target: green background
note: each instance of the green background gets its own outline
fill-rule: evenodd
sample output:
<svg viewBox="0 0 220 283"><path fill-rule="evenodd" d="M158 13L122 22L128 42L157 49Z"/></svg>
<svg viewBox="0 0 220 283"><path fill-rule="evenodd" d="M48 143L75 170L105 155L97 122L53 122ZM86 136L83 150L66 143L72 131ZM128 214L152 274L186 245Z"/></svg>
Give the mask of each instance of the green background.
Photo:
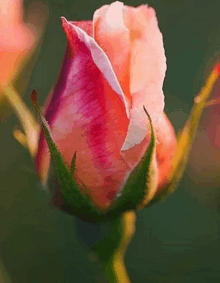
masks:
<svg viewBox="0 0 220 283"><path fill-rule="evenodd" d="M1 257L0 266L4 273L10 274L11 279L7 276L5 282L21 283L104 282L100 273L100 266L88 259L88 250L77 237L73 217L48 206L46 194L40 186L34 169L34 165L27 151L14 140L12 133L13 127L19 123L14 114L10 118L0 123L0 154L1 158L0 169L1 174L0 205L0 249ZM138 215L136 235L129 248L126 255L126 262L132 282L163 282L172 283L219 282L220 278L220 230L220 196L219 185L220 165L213 162L216 172L215 176L200 176L196 152L197 146L206 149L198 133L191 158L185 174L175 193L164 202L142 211ZM205 77L215 57L219 55L220 37L220 1L206 1L193 0L177 1L170 0L162 1L156 0L147 2L156 9L160 28L163 34L167 58L168 69L164 85L164 90L166 97L166 112L177 130L182 127L192 106L193 98L202 86ZM97 1L44 0L42 2L48 5L50 13L42 48L32 75L28 89L24 97L25 101L30 106L29 94L33 88L38 90L40 104L44 101L46 96L57 77L65 48L65 36L61 29L60 16L64 16L71 20L86 20L91 19L94 11L102 5L111 2ZM142 4L140 1L127 1L126 4L136 6ZM206 171L212 171L211 162ZM25 1L26 6L32 1ZM199 131L203 130L202 122Z"/></svg>

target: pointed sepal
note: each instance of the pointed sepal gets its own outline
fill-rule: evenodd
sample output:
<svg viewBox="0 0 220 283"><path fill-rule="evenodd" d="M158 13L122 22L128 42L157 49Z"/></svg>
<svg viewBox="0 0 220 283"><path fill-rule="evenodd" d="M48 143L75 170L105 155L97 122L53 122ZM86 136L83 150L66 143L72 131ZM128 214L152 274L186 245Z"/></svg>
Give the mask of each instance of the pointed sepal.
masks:
<svg viewBox="0 0 220 283"><path fill-rule="evenodd" d="M53 140L51 132L47 123L45 119L42 115L37 101L37 95L36 91L33 91L31 97L34 108L37 114L41 124L50 152L52 160L51 160L49 172L48 186L52 193L58 185L61 191L61 196L64 200L64 206L67 206L71 213L86 221L100 221L103 217L102 213L96 208L90 200L88 196L81 191L72 175L74 173L75 165L76 154L73 156L71 168L69 169L65 163L60 153Z"/></svg>
<svg viewBox="0 0 220 283"><path fill-rule="evenodd" d="M184 172L189 156L190 152L196 133L201 116L204 109L209 103L208 101L210 97L211 92L215 83L219 77L220 73L220 63L218 63L213 69L206 81L205 86L201 89L200 93L196 96L194 100L194 104L188 119L182 130L180 132L177 137L177 152L173 159L173 169L168 177L169 182L167 186L161 191L157 194L155 196L151 203L153 203L164 199L173 192L174 192Z"/></svg>
<svg viewBox="0 0 220 283"><path fill-rule="evenodd" d="M121 191L116 197L108 209L104 211L95 206L91 200L89 191L84 184L82 192L74 178L75 163L77 156L76 152L73 157L70 168L65 163L59 150L55 144L49 126L47 122L41 113L37 100L37 94L34 90L31 97L32 102L41 124L49 149L51 155L51 159L47 183L52 199L56 200L60 192L60 198L61 202L57 206L71 214L75 215L81 219L88 222L95 223L102 221L108 221L117 217L126 211L128 211L142 208L147 204L154 194L156 190L156 170L153 161L155 156L156 144L156 139L151 119L145 108L144 109L149 119L151 131L151 141L142 159L139 163L133 170L126 181L124 186Z"/></svg>
<svg viewBox="0 0 220 283"><path fill-rule="evenodd" d="M132 210L139 209L143 207L147 204L149 199L153 196L156 190L157 185L156 178L156 170L154 165L153 160L155 156L156 146L156 139L154 130L150 116L144 106L144 110L149 120L151 132L151 140L149 145L142 159L139 163L133 170L130 174L125 184L118 197L114 200L109 209L108 214L110 217L119 215L124 212L128 210Z"/></svg>

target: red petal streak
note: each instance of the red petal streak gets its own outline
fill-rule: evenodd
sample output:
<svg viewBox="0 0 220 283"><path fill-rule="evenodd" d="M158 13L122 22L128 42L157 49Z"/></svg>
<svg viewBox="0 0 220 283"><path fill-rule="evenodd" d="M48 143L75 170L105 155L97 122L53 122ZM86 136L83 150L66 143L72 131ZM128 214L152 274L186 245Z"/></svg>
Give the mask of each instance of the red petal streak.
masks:
<svg viewBox="0 0 220 283"><path fill-rule="evenodd" d="M80 28L84 31L90 36L92 36L93 32L93 25L92 21L71 21L69 22L76 26Z"/></svg>
<svg viewBox="0 0 220 283"><path fill-rule="evenodd" d="M120 155L120 149L124 141L126 135L128 124L128 119L126 113L125 106L119 95L115 92L94 62L90 50L78 35L73 26L65 22L64 27L68 40L68 45L61 73L49 106L47 109L45 117L51 128L54 140L60 150L65 161L70 166L72 157L76 151L77 155L75 176L78 182L83 182L89 190L93 200L99 207L106 207L111 199L118 190L125 176L130 169ZM40 175L45 178L47 174L49 162L49 154L42 132L41 134L37 161Z"/></svg>

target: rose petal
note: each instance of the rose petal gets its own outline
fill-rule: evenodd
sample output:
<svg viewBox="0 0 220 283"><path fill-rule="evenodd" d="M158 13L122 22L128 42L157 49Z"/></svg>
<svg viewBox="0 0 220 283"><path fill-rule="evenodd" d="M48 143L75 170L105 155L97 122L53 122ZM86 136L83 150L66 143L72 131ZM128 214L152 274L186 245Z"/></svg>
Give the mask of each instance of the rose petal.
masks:
<svg viewBox="0 0 220 283"><path fill-rule="evenodd" d="M128 124L128 120L125 107L120 95L113 90L110 83L102 73L99 67L101 60L105 59L104 55L98 53L99 49L93 39L88 37L88 35L79 28L64 20L64 28L69 42L63 67L51 101L45 116L50 125L54 140L62 154L66 163L70 166L72 157L75 151L77 155L76 162L76 172L75 176L78 182L83 182L89 190L92 198L95 203L101 207L107 206L110 200L119 189L124 178L129 168L120 155L120 150L126 135ZM45 173L48 169L48 165L44 162L49 162L48 150L42 133L40 141L39 152L37 158L40 174ZM103 64L107 70L111 70L107 64L108 60ZM98 60L99 64L95 64Z"/></svg>
<svg viewBox="0 0 220 283"><path fill-rule="evenodd" d="M145 137L148 127L147 117L142 107L145 106L150 115L154 125L156 128L156 123L159 123L159 119L163 111L164 105L164 97L162 88L166 67L166 60L163 45L162 35L159 30L155 13L153 9L147 6L142 6L135 8L124 6L124 15L125 25L130 29L131 46L130 89L132 95L131 102L132 106L128 134L121 150L126 150L141 142Z"/></svg>
<svg viewBox="0 0 220 283"><path fill-rule="evenodd" d="M163 113L160 118L160 122L156 124L155 131L157 139L156 152L156 157L157 165L155 169L158 176L158 182L157 191L161 190L168 182L168 175L172 168L172 159L176 153L177 145L176 139L175 132L171 123L167 117L165 113ZM135 146L128 150L122 151L121 154L128 165L132 168L138 163L139 163L149 144L151 134L149 130L148 130L146 135L144 139L140 143L135 145Z"/></svg>
<svg viewBox="0 0 220 283"><path fill-rule="evenodd" d="M152 101L148 101L148 97L146 96L153 95L157 96L157 93L161 91L158 89L157 85L152 83L144 89L143 90L136 93L132 95L132 101L130 113L130 117L128 130L126 138L123 145L121 149L122 151L130 149L141 142L145 137L147 134L148 129L149 131L149 123L148 118L146 114L143 109L144 105L146 109L150 115L151 119L155 128L160 122L160 121L157 116L157 120L155 120L154 112L153 111L157 106L156 104L157 102L153 100ZM161 114L162 115L163 111Z"/></svg>
<svg viewBox="0 0 220 283"><path fill-rule="evenodd" d="M156 82L160 87L162 87L166 69L166 59L163 44L163 40L162 35L159 29L156 16L154 9L145 5L135 8L124 6L124 18L125 24L128 28L130 32L131 42L131 66L130 70L131 74L131 93L135 93L143 89L147 85L152 82Z"/></svg>
<svg viewBox="0 0 220 283"><path fill-rule="evenodd" d="M1 6L1 21L7 26L17 25L21 23L22 23L22 0L3 0L5 1L1 1L0 8Z"/></svg>
<svg viewBox="0 0 220 283"><path fill-rule="evenodd" d="M88 49L90 50L93 61L102 73L109 83L114 91L119 95L124 104L128 118L129 116L129 106L120 85L112 67L112 65L105 53L103 51L97 44L94 39L90 37L82 30L69 22L68 26L67 28L67 23L68 23L65 18L62 18L64 27L66 25L66 32L68 32L67 30L70 30L74 28L79 40L83 41Z"/></svg>
<svg viewBox="0 0 220 283"><path fill-rule="evenodd" d="M36 35L34 30L30 28L26 25L22 23L22 4L20 0L5 0L0 3L1 18L0 37L0 60L1 64L0 73L0 82L2 85L6 83L14 77L17 68L19 63L23 58L29 52L31 47L33 46Z"/></svg>
<svg viewBox="0 0 220 283"><path fill-rule="evenodd" d="M99 45L105 52L110 60L121 86L129 103L131 102L130 87L130 69L129 71L130 63L130 44L129 31L124 24L123 15L123 3L118 1L108 5L102 7L95 12L93 17L94 29L94 37L96 41Z"/></svg>
<svg viewBox="0 0 220 283"><path fill-rule="evenodd" d="M159 171L159 175L158 186L157 191L159 191L169 182L168 177L169 173L172 169L173 163L172 165L173 158L176 153L177 147L175 132L171 123L165 114L164 112L161 117L160 121L156 130L157 142L157 157L156 155Z"/></svg>
<svg viewBox="0 0 220 283"><path fill-rule="evenodd" d="M93 25L92 21L68 21L73 24L73 25L78 27L84 31L90 36L92 37L93 35Z"/></svg>

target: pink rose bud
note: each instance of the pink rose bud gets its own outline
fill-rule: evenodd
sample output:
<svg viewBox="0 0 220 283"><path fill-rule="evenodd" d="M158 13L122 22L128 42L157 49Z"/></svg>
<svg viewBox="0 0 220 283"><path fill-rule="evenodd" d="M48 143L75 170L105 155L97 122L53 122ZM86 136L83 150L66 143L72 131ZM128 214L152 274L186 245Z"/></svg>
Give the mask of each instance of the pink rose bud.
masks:
<svg viewBox="0 0 220 283"><path fill-rule="evenodd" d="M53 93L46 105L45 118L49 125L52 138L68 168L70 168L73 156L75 160L73 177L82 192L89 197L95 207L102 210L108 208L116 198L122 194L125 186L130 177L139 165L143 157L149 155L148 166L148 177L143 201L146 205L154 196L160 190L168 183L167 177L172 165L171 160L176 150L176 139L173 127L164 113L164 98L162 87L166 69L166 60L164 51L162 35L159 29L154 9L144 4L136 8L125 6L118 1L108 5L104 5L94 13L93 21L87 21L71 22L62 17L62 25L67 38L67 47L61 72ZM51 158L44 132L42 130L36 160L40 178L45 183L49 180L50 187L53 179L50 175L49 170ZM70 209L64 207L65 200L63 200L62 186L54 184L54 203L57 207L70 211ZM133 193L138 189L136 185L132 187ZM151 120L154 128L152 133ZM139 175L138 182L142 182ZM144 110L145 106L148 116Z"/></svg>

